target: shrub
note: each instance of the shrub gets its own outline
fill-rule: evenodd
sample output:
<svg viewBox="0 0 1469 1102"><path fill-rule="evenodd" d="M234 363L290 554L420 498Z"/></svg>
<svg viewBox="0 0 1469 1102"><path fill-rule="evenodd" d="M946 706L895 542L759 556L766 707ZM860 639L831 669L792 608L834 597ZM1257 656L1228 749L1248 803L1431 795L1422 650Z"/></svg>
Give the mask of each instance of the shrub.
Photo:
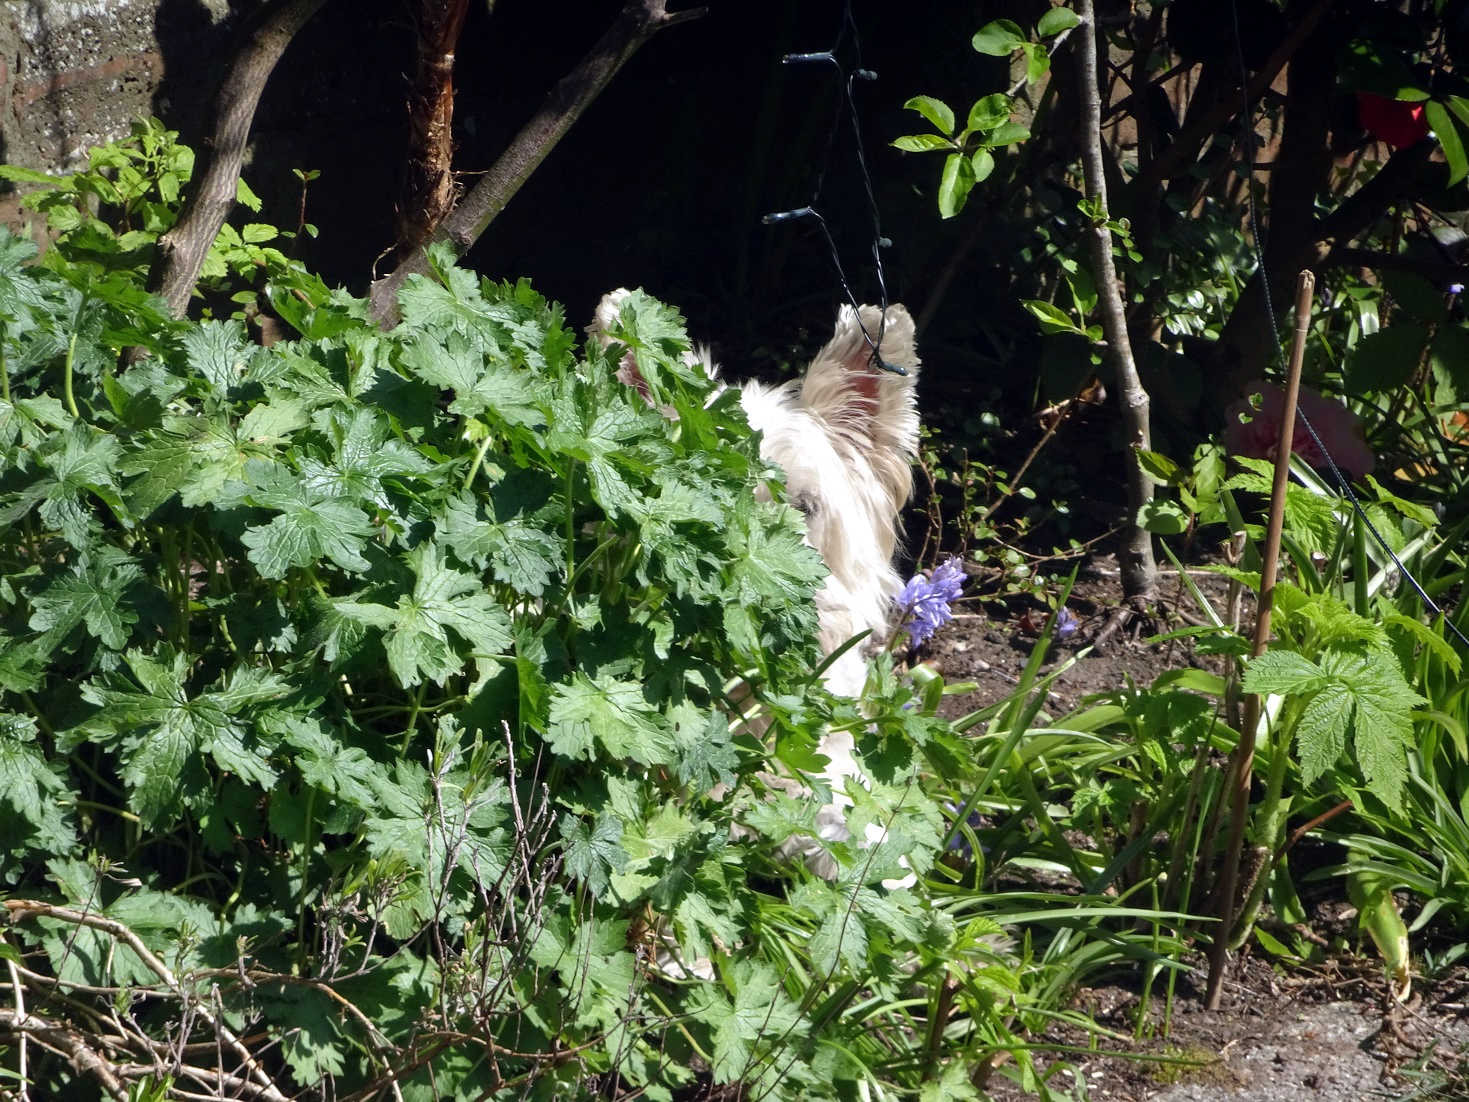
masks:
<svg viewBox="0 0 1469 1102"><path fill-rule="evenodd" d="M821 1097L863 1072L864 1024L837 1013L861 990L894 993L949 947L952 928L913 892L880 889L904 852L921 872L937 843L936 810L912 788L919 745L953 738L886 672L865 716L820 689L812 596L824 574L730 393L684 365L685 335L669 309L635 295L618 331L654 390L652 407L617 382L608 352L578 348L560 313L525 284L495 284L442 264L404 289L401 325L386 334L367 323L365 305L281 263L268 293L300 338L267 348L249 343L239 321L172 322L137 286L137 275L60 249L36 266L28 241L0 236L0 804L0 867L14 924L0 947L30 988L32 1019L70 1032L76 1045L30 1063L31 1080L58 1095L116 1081L197 1091L229 1084L261 1098L291 1087L466 1099L502 1091L561 1098L624 1086L661 1097L696 1078L757 1083L771 1097ZM878 782L853 810L855 836L873 819L888 824L891 841L871 851L833 842L840 878L828 884L775 857L776 844L813 826L821 802L766 790L770 770L813 769L816 739L833 724L857 729ZM728 693L743 682L758 723L744 722Z"/></svg>

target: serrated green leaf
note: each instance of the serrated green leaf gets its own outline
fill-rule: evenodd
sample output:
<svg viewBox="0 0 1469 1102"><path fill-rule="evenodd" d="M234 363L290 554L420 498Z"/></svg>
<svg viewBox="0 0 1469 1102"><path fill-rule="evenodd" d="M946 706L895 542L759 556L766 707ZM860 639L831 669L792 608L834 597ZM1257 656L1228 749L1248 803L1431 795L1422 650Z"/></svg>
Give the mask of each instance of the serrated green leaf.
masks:
<svg viewBox="0 0 1469 1102"><path fill-rule="evenodd" d="M236 321L206 321L186 332L182 339L182 346L190 369L207 382L216 395L222 396L242 379L250 352L250 346L241 323Z"/></svg>
<svg viewBox="0 0 1469 1102"><path fill-rule="evenodd" d="M1136 448L1134 453L1141 469L1156 485L1172 485L1178 477L1179 467L1177 463L1167 456L1160 453Z"/></svg>
<svg viewBox="0 0 1469 1102"><path fill-rule="evenodd" d="M601 674L594 679L578 672L566 683L555 686L552 691L548 740L555 753L568 758L593 758L595 750L599 749L614 760L629 759L645 765L671 764L674 759L674 743L661 717L646 700L641 684Z"/></svg>
<svg viewBox="0 0 1469 1102"><path fill-rule="evenodd" d="M1318 691L1327 684L1327 674L1320 666L1300 654L1284 650L1271 650L1249 661L1242 685L1243 692L1257 694L1294 694L1301 695Z"/></svg>
<svg viewBox="0 0 1469 1102"><path fill-rule="evenodd" d="M569 875L585 882L593 895L601 895L607 889L609 872L623 869L627 862L627 855L621 845L623 830L621 823L612 814L603 812L590 827L579 819L564 816L560 822L564 867Z"/></svg>
<svg viewBox="0 0 1469 1102"><path fill-rule="evenodd" d="M790 1042L805 1033L797 1008L785 993L773 968L763 962L739 961L732 968L733 997L728 996L718 985L702 985L693 992L690 1002L690 1014L712 1030L714 1038L713 1069L716 1083L728 1083L743 1078L754 1065L755 1046L763 1040Z"/></svg>
<svg viewBox="0 0 1469 1102"><path fill-rule="evenodd" d="M1338 682L1331 682L1321 688L1306 705L1296 728L1296 747L1301 766L1303 784L1312 784L1337 764L1345 750L1355 707L1354 696L1348 687Z"/></svg>
<svg viewBox="0 0 1469 1102"><path fill-rule="evenodd" d="M77 625L85 625L89 633L115 651L125 648L131 625L138 621L137 611L125 600L129 588L142 577L142 570L135 561L110 548L103 548L95 555L83 553L69 571L56 579L32 600L32 613L28 623L31 629L64 637Z"/></svg>

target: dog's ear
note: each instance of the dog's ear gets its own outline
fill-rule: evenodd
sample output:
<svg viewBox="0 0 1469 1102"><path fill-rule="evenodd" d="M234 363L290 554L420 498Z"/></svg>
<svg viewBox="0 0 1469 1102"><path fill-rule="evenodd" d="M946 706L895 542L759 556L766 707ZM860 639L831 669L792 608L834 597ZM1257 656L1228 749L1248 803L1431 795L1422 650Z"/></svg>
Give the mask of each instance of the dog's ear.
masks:
<svg viewBox="0 0 1469 1102"><path fill-rule="evenodd" d="M604 295L594 312L593 319L586 327L587 336L605 348L613 342L611 332L618 322L623 302L633 293L628 288L618 288ZM633 352L629 348L621 358L616 376L620 382L635 389L645 401L651 403L651 393L649 385L639 369Z"/></svg>
<svg viewBox="0 0 1469 1102"><path fill-rule="evenodd" d="M802 385L802 403L854 443L889 451L906 458L916 455L919 434L914 390L919 367L913 319L902 305L892 305L884 316L877 306L863 306L859 312L846 305L840 310L833 339L814 357ZM907 373L901 376L874 363L873 343L884 362Z"/></svg>

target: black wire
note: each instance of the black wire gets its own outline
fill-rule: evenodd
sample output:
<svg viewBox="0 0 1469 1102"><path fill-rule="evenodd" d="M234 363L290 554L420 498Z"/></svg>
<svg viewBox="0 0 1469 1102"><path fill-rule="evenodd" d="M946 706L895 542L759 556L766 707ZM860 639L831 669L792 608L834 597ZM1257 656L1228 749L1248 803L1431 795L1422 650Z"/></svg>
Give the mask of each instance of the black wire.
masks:
<svg viewBox="0 0 1469 1102"><path fill-rule="evenodd" d="M883 358L880 351L885 329L889 300L880 251L892 243L882 233L874 186L865 153L854 91L856 80L875 80L878 74L862 66L860 40L848 0L833 47L824 51L784 55L783 64L804 63L831 64L838 79L840 94L833 123L828 133L826 149L818 171L810 201L804 207L767 214L761 219L765 225L800 219L814 220L827 244L835 272L845 297L852 307L863 336L871 351L872 362L882 370L902 376L909 374L906 369ZM850 118L858 167L861 175L873 228L872 256L880 297L880 320L876 337L869 333L862 319L860 305L850 285L840 258L840 252L826 221L817 209L832 155L844 105ZM849 36L857 65L849 74L837 56Z"/></svg>
<svg viewBox="0 0 1469 1102"><path fill-rule="evenodd" d="M1248 218L1257 267L1257 273L1265 303L1267 319L1273 336L1276 359L1281 356L1282 342L1271 297L1269 276L1266 268L1254 192L1255 161L1254 152L1255 134L1248 90L1248 70L1243 54L1237 0L1231 0L1235 50L1239 68L1243 107L1241 118L1247 170L1245 176ZM1402 561L1368 517L1356 494L1304 411L1298 405L1296 415L1315 445L1326 459L1330 471L1340 489L1350 502L1357 517L1433 615L1441 616L1449 630L1468 648L1469 639L1426 591L1424 587ZM1289 462L1289 457L1277 457L1277 461Z"/></svg>

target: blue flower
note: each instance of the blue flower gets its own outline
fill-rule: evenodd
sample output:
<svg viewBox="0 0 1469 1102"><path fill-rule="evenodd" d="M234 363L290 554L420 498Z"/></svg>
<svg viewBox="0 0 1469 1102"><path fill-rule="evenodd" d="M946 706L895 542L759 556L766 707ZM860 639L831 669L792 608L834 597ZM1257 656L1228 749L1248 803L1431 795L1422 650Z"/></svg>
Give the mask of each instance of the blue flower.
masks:
<svg viewBox="0 0 1469 1102"><path fill-rule="evenodd" d="M904 618L903 625L913 646L922 645L942 626L954 618L950 604L960 596L964 578L962 564L959 558L952 557L933 570L930 578L919 574L909 581L895 601Z"/></svg>
<svg viewBox="0 0 1469 1102"><path fill-rule="evenodd" d="M1074 614L1063 605L1056 613L1056 635L1061 638L1065 638L1073 634L1078 630L1079 624Z"/></svg>

